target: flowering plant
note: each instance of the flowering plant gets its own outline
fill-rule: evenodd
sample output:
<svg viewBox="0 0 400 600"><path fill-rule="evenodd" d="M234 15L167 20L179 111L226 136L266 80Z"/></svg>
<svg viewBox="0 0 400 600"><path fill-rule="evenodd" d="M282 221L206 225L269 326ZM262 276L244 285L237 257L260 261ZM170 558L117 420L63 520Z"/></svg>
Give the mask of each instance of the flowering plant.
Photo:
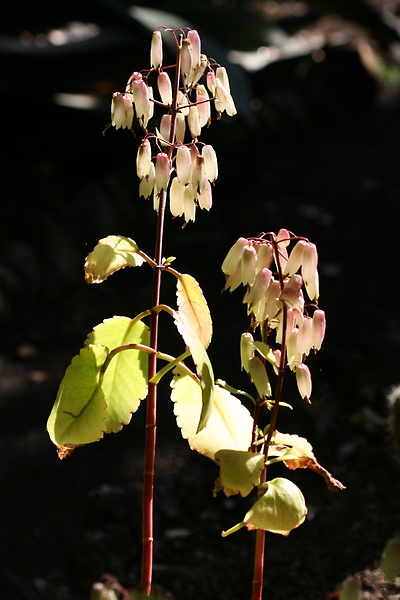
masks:
<svg viewBox="0 0 400 600"><path fill-rule="evenodd" d="M241 527L257 530L252 599L260 599L262 593L264 541L265 531L286 535L304 521L307 511L303 494L295 484L283 477L267 478L269 466L282 460L289 469L310 468L324 476L331 490L344 488L316 460L310 443L300 436L278 433L276 426L279 407L287 404L282 401L282 383L287 369L294 372L300 394L308 403L312 392L311 375L305 362L309 353L320 349L325 334L325 314L318 306L317 250L314 244L282 228L278 233L264 233L255 238L238 238L221 265L226 277L225 289L233 291L242 284L246 289L244 300L250 320L249 329L241 336L240 349L242 366L254 386L254 394L242 392L215 378L207 352L213 330L209 309L198 282L189 274L181 273L171 266L173 258L163 258L164 221L167 207L174 218L181 217L185 225L195 219L197 209L211 210L212 188L218 176L217 156L212 146L200 141L202 129L224 113L232 117L236 112L226 69L201 52L201 42L197 31L190 29L171 30L161 27L152 34L149 69L131 74L124 90L113 94L110 127L132 130L138 127L145 132L135 157L140 196L151 199L157 218L154 257L150 257L130 238L114 234L101 239L85 260L85 275L87 283L101 283L120 269L148 264L153 272L151 304L134 318L114 316L93 328L79 354L73 358L61 383L47 426L60 458L67 456L77 447L99 440L107 433L121 431L146 397L146 436L144 454L142 564L140 592L149 597L152 591L154 470L155 466L158 382L172 372L171 396L178 425L192 448L213 460L221 468L213 491L248 496L255 488L258 498L241 523L222 533L224 537ZM159 318L165 314L172 318L183 343L182 353L175 357L159 348ZM161 303L161 281L165 272L176 278L176 308ZM176 62L171 66L163 66L163 35L172 35L176 49ZM238 398L244 395L252 404L252 412ZM271 416L267 424L261 424L262 411ZM277 379L274 387L269 378L274 373Z"/></svg>

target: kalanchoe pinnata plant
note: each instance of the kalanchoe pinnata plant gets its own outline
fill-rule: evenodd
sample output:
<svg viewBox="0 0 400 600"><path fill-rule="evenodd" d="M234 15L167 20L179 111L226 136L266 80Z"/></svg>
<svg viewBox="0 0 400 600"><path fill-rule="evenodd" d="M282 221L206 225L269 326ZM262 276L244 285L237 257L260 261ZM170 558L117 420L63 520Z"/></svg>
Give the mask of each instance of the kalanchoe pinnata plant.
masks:
<svg viewBox="0 0 400 600"><path fill-rule="evenodd" d="M320 349L325 333L325 315L318 305L318 257L315 245L283 229L253 238L238 238L221 266L226 276L225 289L233 291L243 284L245 288L244 300L250 320L249 329L241 335L240 346L242 366L255 390L253 394L242 392L215 378L207 352L213 332L211 316L200 286L191 275L179 272L170 265L174 259L163 259L164 220L168 209L173 218L181 217L185 225L195 219L197 209L211 210L212 188L218 176L218 163L214 149L200 140L202 129L224 113L232 117L236 112L226 69L202 53L200 37L196 31L188 28L172 30L161 27L152 34L149 69L132 73L123 89L112 96L111 125L116 129L143 130L143 137L136 153L136 170L139 181L139 196L149 199L156 214L154 258L150 257L128 236L110 235L100 240L85 261L85 278L88 283L101 283L120 269L147 264L154 271L150 304L134 318L114 316L97 325L89 334L79 354L73 358L61 383L47 426L60 458L67 457L76 447L100 440L106 433L119 432L146 398L146 435L144 451L141 596L151 596L154 546L153 512L157 414L157 386L162 377L172 373L171 396L178 426L191 448L213 460L221 468L213 492L246 496L256 489L257 499L239 524L221 534L225 536L242 527L257 530L252 600L261 600L265 531L286 535L305 520L307 511L304 496L295 484L283 477L267 478L267 471L274 462L282 461L290 469L309 468L322 475L331 490L344 488L316 461L310 442L296 435L279 433L276 428L279 406L289 406L282 399L283 377L287 370L294 373L300 395L309 403L312 392L311 374L306 362L308 355ZM158 332L161 315L171 316L182 341L182 353L174 357L159 346ZM176 279L177 307L171 307L161 302L161 281L165 272ZM164 67L163 35L171 35L176 48L176 63ZM252 413L240 400L242 395L253 403ZM112 579L112 593L121 588Z"/></svg>

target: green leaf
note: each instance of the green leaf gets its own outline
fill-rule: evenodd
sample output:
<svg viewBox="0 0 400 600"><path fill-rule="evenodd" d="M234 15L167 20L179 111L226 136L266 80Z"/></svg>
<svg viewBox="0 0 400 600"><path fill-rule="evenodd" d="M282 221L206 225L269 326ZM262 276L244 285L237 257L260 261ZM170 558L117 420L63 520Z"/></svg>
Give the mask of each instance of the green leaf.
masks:
<svg viewBox="0 0 400 600"><path fill-rule="evenodd" d="M101 345L90 345L81 349L79 355L75 356L67 369L58 391L57 397L47 423L47 428L51 439L54 444L60 447L74 448L78 445L90 443L99 440L103 435L105 427L106 413L107 409L103 391L99 385L100 370L108 354L108 349Z"/></svg>
<svg viewBox="0 0 400 600"><path fill-rule="evenodd" d="M253 421L250 413L240 400L216 384L214 391L214 399L206 427L198 432L197 426L202 408L202 395L200 387L191 377L184 373L181 369L177 368L173 379L171 399L175 403L174 410L178 425L181 429L182 435L188 442L192 449L214 460L216 452L221 449L243 450L247 451L251 442Z"/></svg>
<svg viewBox="0 0 400 600"><path fill-rule="evenodd" d="M179 274L177 285L177 302L179 309L179 313L196 333L205 348L209 346L212 335L212 321L208 306L198 282L191 276L187 274Z"/></svg>
<svg viewBox="0 0 400 600"><path fill-rule="evenodd" d="M381 565L382 570L387 580L391 582L400 576L400 535L394 538L389 540L386 545L383 554Z"/></svg>
<svg viewBox="0 0 400 600"><path fill-rule="evenodd" d="M85 275L85 279L89 284L96 283L100 283L117 271L128 266L141 266L145 260L140 254L137 244L131 239L127 237L111 235L100 240L92 252L88 254L84 265Z"/></svg>
<svg viewBox="0 0 400 600"><path fill-rule="evenodd" d="M227 497L239 493L244 498L252 491L253 487L259 485L261 473L264 467L264 462L265 458L264 454L251 452L226 449L220 449L215 454L215 458L220 466L220 475L216 482L214 493L222 489Z"/></svg>
<svg viewBox="0 0 400 600"><path fill-rule="evenodd" d="M117 354L111 361L106 371L102 384L102 389L107 403L106 426L105 433L117 432L121 430L122 426L130 422L132 413L138 409L141 400L147 396L148 382L147 368L148 362L148 355L144 352L133 349L127 349ZM108 347L110 351L117 347L127 344L140 344L148 346L150 341L149 328L141 321L136 322L126 317L115 316L96 326L86 339L85 345L94 344L102 344Z"/></svg>
<svg viewBox="0 0 400 600"><path fill-rule="evenodd" d="M202 405L196 432L200 432L207 424L212 408L214 392L214 376L212 366L207 353L202 342L197 333L186 319L185 315L180 312L173 311L175 324L185 343L189 349L196 367L197 373L200 379L200 384L202 395Z"/></svg>
<svg viewBox="0 0 400 600"><path fill-rule="evenodd" d="M64 454L64 449L70 449L102 439L104 433L117 432L130 421L132 413L136 411L141 401L147 394L147 353L134 349L125 349L112 358L102 378L101 371L105 361L111 350L127 344L138 344L149 345L149 328L142 322L123 317L113 317L96 326L86 340L84 348L73 359L64 376L59 388L56 400L48 420L47 426L51 440L61 449L59 455Z"/></svg>

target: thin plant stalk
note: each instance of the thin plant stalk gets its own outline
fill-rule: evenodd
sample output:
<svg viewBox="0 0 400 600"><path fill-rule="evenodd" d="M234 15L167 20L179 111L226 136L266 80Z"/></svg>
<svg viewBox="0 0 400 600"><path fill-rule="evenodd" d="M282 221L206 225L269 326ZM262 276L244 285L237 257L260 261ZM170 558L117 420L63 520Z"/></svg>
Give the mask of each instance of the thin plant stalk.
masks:
<svg viewBox="0 0 400 600"><path fill-rule="evenodd" d="M149 382L146 413L143 485L142 532L142 565L140 590L147 596L151 595L153 564L154 536L153 514L154 506L154 488L157 420L157 384L151 383L151 379L157 374L158 333L159 325L159 311L155 309L160 305L161 290L162 260L165 215L167 195L166 190L161 190L156 233L152 296L152 307L150 325L150 347L155 351L148 357L148 374ZM177 44L177 59L171 118L169 159L172 155L176 129L177 98L180 74L180 52L181 44Z"/></svg>

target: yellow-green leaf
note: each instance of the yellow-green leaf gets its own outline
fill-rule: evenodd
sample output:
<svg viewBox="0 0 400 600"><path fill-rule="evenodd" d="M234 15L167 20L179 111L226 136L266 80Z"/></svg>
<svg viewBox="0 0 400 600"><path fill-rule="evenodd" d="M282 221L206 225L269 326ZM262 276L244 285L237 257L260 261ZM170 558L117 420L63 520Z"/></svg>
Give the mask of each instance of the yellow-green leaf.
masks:
<svg viewBox="0 0 400 600"><path fill-rule="evenodd" d="M253 420L250 413L240 400L216 384L214 390L214 399L207 424L201 431L197 433L197 426L202 408L202 395L200 387L192 378L180 369L176 369L172 384L171 400L175 403L174 410L182 435L188 442L192 449L215 460L215 453L221 449L227 449L248 451L251 441Z"/></svg>
<svg viewBox="0 0 400 600"><path fill-rule="evenodd" d="M381 565L382 570L387 580L392 582L395 579L400 576L400 536L391 539L387 542L383 553Z"/></svg>
<svg viewBox="0 0 400 600"><path fill-rule="evenodd" d="M215 454L215 458L220 467L220 475L216 482L214 493L222 489L227 497L239 493L243 497L247 496L252 490L254 486L259 485L261 473L264 467L265 456L261 453L226 449L220 449Z"/></svg>
<svg viewBox="0 0 400 600"><path fill-rule="evenodd" d="M208 306L198 282L191 276L187 274L180 274L177 281L177 302L179 309L179 313L196 333L205 348L209 346L212 335L212 321Z"/></svg>
<svg viewBox="0 0 400 600"><path fill-rule="evenodd" d="M139 253L139 249L136 243L132 239L122 236L111 235L100 240L91 253L86 258L84 267L85 273L85 279L89 284L102 282L115 272L129 266L133 267L142 265L145 260Z"/></svg>

